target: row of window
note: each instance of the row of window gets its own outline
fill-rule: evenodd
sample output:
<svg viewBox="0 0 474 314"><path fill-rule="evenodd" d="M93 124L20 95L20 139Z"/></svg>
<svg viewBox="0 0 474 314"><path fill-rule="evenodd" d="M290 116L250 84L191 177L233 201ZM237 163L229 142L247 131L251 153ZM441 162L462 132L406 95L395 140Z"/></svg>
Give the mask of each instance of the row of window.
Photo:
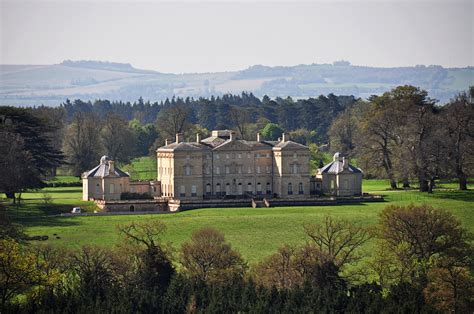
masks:
<svg viewBox="0 0 474 314"><path fill-rule="evenodd" d="M115 184L109 184L109 193L113 194L114 192L115 194ZM101 191L101 189L100 184L96 184L95 191L96 193L100 193ZM121 193L122 191L122 184L119 184L119 188L118 192Z"/></svg>
<svg viewBox="0 0 474 314"><path fill-rule="evenodd" d="M235 158L239 159L243 158L241 157L246 155L245 154L239 153L225 153L223 155L225 159L235 159ZM271 158L271 153L261 154L260 153L256 153L255 156L257 158ZM216 159L220 159L220 155L219 153L215 153L214 155ZM252 153L246 153L247 158L252 158ZM206 157L207 159L211 159L211 155L207 155ZM187 159L189 159L189 156L187 156Z"/></svg>

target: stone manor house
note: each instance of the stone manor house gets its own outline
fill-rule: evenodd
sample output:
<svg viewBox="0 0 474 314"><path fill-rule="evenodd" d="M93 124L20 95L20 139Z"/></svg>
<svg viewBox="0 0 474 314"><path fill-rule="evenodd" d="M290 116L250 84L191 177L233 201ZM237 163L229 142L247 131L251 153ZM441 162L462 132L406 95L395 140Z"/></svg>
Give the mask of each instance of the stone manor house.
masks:
<svg viewBox="0 0 474 314"><path fill-rule="evenodd" d="M112 160L104 156L97 167L83 174L83 200L120 200L123 192L145 194L156 199L195 201L213 199L274 198L289 199L304 199L323 194L338 196L348 196L361 195L362 171L349 164L349 160L337 152L334 156L333 161L319 170L315 176L311 176L310 161L310 152L307 146L289 140L285 134L277 141L264 141L258 133L255 141L250 141L237 138L233 130L214 130L209 138L202 139L197 134L195 142L185 142L181 134L177 134L175 141L157 149L157 180L148 182L131 182L129 175L117 168Z"/></svg>

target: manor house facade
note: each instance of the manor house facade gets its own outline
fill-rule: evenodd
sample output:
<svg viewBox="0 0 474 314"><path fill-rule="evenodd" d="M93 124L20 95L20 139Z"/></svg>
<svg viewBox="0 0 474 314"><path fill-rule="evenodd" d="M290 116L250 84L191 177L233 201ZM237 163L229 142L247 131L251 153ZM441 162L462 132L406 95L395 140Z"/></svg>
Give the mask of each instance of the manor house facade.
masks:
<svg viewBox="0 0 474 314"><path fill-rule="evenodd" d="M157 149L157 179L161 184L161 195L166 198L195 200L213 198L240 198L256 196L274 196L288 198L304 198L310 196L310 152L308 147L289 140L284 133L280 141L264 141L258 133L255 142L236 138L235 132L228 130L214 130L210 137L201 140L198 134L195 142L184 142L181 134L176 134L176 141Z"/></svg>

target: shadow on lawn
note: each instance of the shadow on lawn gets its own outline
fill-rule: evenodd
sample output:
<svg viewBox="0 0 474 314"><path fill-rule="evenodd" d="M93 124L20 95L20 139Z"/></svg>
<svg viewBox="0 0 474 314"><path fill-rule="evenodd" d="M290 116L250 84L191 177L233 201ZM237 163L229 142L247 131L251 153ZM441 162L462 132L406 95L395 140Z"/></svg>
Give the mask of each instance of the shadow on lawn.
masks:
<svg viewBox="0 0 474 314"><path fill-rule="evenodd" d="M429 198L430 197L441 199L447 199L461 201L470 202L474 202L474 190L458 191L436 191L436 190L431 194L429 194Z"/></svg>
<svg viewBox="0 0 474 314"><path fill-rule="evenodd" d="M25 202L19 206L9 205L6 206L7 213L12 222L20 224L25 227L48 226L70 226L79 225L78 221L67 217L54 216L63 213L70 212L72 206L68 204L50 204L46 205L35 203L31 203Z"/></svg>

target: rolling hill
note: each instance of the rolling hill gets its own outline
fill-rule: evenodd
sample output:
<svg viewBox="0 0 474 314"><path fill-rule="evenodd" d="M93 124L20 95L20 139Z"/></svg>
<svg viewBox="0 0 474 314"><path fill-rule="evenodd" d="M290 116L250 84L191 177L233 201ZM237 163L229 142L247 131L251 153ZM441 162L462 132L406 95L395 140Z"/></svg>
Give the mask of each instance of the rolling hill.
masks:
<svg viewBox="0 0 474 314"><path fill-rule="evenodd" d="M177 74L170 74L138 69L129 64L93 61L72 61L68 60L59 64L49 65L0 65L0 105L11 105L24 106L41 104L55 106L68 99L94 100L99 98L113 100L134 101L143 96L144 100L157 101L174 96L187 97L197 97L249 91L258 96L283 97L290 96L296 98L316 97L322 94L353 95L364 98L374 94L380 94L398 85L409 84L428 90L430 96L444 103L456 94L474 84L474 67L458 68L446 68L439 66L426 66L383 68L352 65L348 62L335 62L331 64L319 64L271 67L256 65L242 71L209 73Z"/></svg>

